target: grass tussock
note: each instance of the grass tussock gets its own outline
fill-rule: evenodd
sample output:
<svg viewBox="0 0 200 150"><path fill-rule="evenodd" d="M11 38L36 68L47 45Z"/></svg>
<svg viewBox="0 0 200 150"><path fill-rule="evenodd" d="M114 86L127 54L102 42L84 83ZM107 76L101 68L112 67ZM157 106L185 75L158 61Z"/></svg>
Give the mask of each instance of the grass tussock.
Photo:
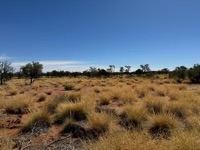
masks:
<svg viewBox="0 0 200 150"><path fill-rule="evenodd" d="M76 122L72 119L71 118L67 120L66 120L64 124L64 126L61 132L61 134L67 134L65 133L69 134L73 134L71 135L75 138L85 138L87 136L86 129L82 126Z"/></svg>
<svg viewBox="0 0 200 150"><path fill-rule="evenodd" d="M34 102L27 97L20 97L22 96L18 97L12 99L8 101L4 101L4 112L10 114L21 114L28 113L33 103Z"/></svg>
<svg viewBox="0 0 200 150"><path fill-rule="evenodd" d="M75 89L74 85L70 84L66 84L65 83L64 88L66 91L70 90L74 90Z"/></svg>
<svg viewBox="0 0 200 150"><path fill-rule="evenodd" d="M74 103L82 101L81 100L81 94L79 93L72 93L68 95L67 96L68 101Z"/></svg>
<svg viewBox="0 0 200 150"><path fill-rule="evenodd" d="M54 117L54 123L58 124L62 124L67 118L72 118L77 121L79 121L86 120L87 118L87 111L85 106L84 103L63 103L59 105L58 105L56 113Z"/></svg>
<svg viewBox="0 0 200 150"><path fill-rule="evenodd" d="M125 106L121 114L120 115L120 124L125 127L129 129L141 129L143 126L147 118L147 114L146 109L140 106L141 107L136 107L135 105L135 107L130 105L126 105L128 106Z"/></svg>
<svg viewBox="0 0 200 150"><path fill-rule="evenodd" d="M106 114L100 113L93 113L89 115L88 120L88 124L90 129L98 130L103 131L107 131L109 129L110 121L111 121L110 116L109 118Z"/></svg>
<svg viewBox="0 0 200 150"><path fill-rule="evenodd" d="M172 135L172 131L178 126L178 124L174 117L172 115L166 114L162 114L164 115L155 115L151 117L150 117L149 121L148 130L151 135L156 138L168 138Z"/></svg>
<svg viewBox="0 0 200 150"><path fill-rule="evenodd" d="M46 128L50 127L51 119L50 121L50 116L47 112L43 111L38 111L40 112L34 112L31 114L30 114L29 118L22 127L20 131L23 133L31 132L34 130L32 129L42 128Z"/></svg>
<svg viewBox="0 0 200 150"><path fill-rule="evenodd" d="M165 112L168 113L172 114L177 117L181 119L184 119L187 115L187 108L186 110L187 107L183 104L175 102L177 103L171 103L173 102L169 103L165 106Z"/></svg>
<svg viewBox="0 0 200 150"><path fill-rule="evenodd" d="M111 100L112 100L111 95L110 95L107 93L103 94L102 93L99 97L100 105L109 105Z"/></svg>
<svg viewBox="0 0 200 150"><path fill-rule="evenodd" d="M64 103L73 103L81 101L81 94L79 93L72 93L68 95L67 94L63 94L57 95L54 99L47 102L46 102L45 106L45 110L50 113L51 113L51 114L56 112L56 109L59 104Z"/></svg>
<svg viewBox="0 0 200 150"><path fill-rule="evenodd" d="M163 110L165 102L163 100L159 99L155 99L153 100L148 100L144 103L149 113L154 114L159 114L163 112Z"/></svg>
<svg viewBox="0 0 200 150"><path fill-rule="evenodd" d="M111 121L110 117L105 114L101 113L93 113L89 115L88 120L88 126L89 128L87 130L87 137L90 139L96 139L103 135L104 134L109 131L109 129Z"/></svg>
<svg viewBox="0 0 200 150"><path fill-rule="evenodd" d="M165 97L167 95L167 91L165 87L158 87L156 90L157 95L161 97Z"/></svg>

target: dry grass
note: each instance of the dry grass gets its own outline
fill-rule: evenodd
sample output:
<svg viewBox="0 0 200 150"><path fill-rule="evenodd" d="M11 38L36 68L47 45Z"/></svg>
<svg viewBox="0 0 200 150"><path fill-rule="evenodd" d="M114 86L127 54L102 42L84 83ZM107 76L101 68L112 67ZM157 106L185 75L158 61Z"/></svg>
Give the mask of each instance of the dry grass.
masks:
<svg viewBox="0 0 200 150"><path fill-rule="evenodd" d="M144 132L131 132L127 130L122 130L118 129L118 130L113 131L105 136L100 138L98 142L96 142L90 141L89 143L85 143L84 145L84 149L87 150L108 150L106 149L113 150L170 150L168 149L177 150L199 150L200 145L199 136L198 132L177 132L177 134L173 136L170 140L160 139L152 139L150 135L149 135Z"/></svg>
<svg viewBox="0 0 200 150"><path fill-rule="evenodd" d="M74 85L70 84L66 84L65 83L64 88L66 91L69 90L74 90L75 89Z"/></svg>
<svg viewBox="0 0 200 150"><path fill-rule="evenodd" d="M14 145L14 142L13 142L11 137L9 137L6 135L0 135L0 149L3 150L12 150Z"/></svg>
<svg viewBox="0 0 200 150"><path fill-rule="evenodd" d="M146 107L149 112L153 114L159 114L163 112L163 108L165 103L166 102L160 99L155 99L153 100L147 100L145 104Z"/></svg>
<svg viewBox="0 0 200 150"><path fill-rule="evenodd" d="M13 98L14 99L4 101L4 112L10 114L23 114L29 112L33 103L33 102L29 97L25 96L26 97L22 96L20 96Z"/></svg>
<svg viewBox="0 0 200 150"><path fill-rule="evenodd" d="M51 120L50 121L50 116L47 112L43 111L38 111L40 112L34 112L29 115L29 118L24 124L20 130L20 131L24 133L27 132L31 132L33 129L34 128L37 126L37 127L41 125L41 128L44 128L44 126L50 126Z"/></svg>
<svg viewBox="0 0 200 150"><path fill-rule="evenodd" d="M67 118L72 118L77 121L86 120L87 118L87 111L85 106L84 103L62 103L58 105L56 113L54 117L54 123L62 124Z"/></svg>
<svg viewBox="0 0 200 150"><path fill-rule="evenodd" d="M71 135L75 138L84 138L87 134L85 128L83 127L72 119L70 117L69 119L65 121L64 126L61 132L63 134L67 134L65 133L69 134L73 134Z"/></svg>
<svg viewBox="0 0 200 150"><path fill-rule="evenodd" d="M105 114L99 113L93 113L89 115L88 120L88 124L90 129L93 129L103 131L107 131L109 129L110 121L111 123L111 118Z"/></svg>
<svg viewBox="0 0 200 150"><path fill-rule="evenodd" d="M150 117L148 126L148 130L150 134L154 137L169 138L171 135L173 130L178 127L178 123L177 122L173 116L169 114L164 114L162 115L157 115Z"/></svg>
<svg viewBox="0 0 200 150"><path fill-rule="evenodd" d="M174 102L172 103L168 103L165 107L165 112L168 113L172 114L177 117L181 119L184 119L187 115L187 106L186 106L182 103Z"/></svg>
<svg viewBox="0 0 200 150"><path fill-rule="evenodd" d="M112 100L112 96L110 94L106 93L102 94L99 96L100 105L109 105L111 100Z"/></svg>
<svg viewBox="0 0 200 150"><path fill-rule="evenodd" d="M121 119L120 124L126 127L126 128L133 129L138 129L142 128L147 118L147 113L145 108L140 106L134 106L128 105L124 107L122 113L121 112L120 117Z"/></svg>
<svg viewBox="0 0 200 150"><path fill-rule="evenodd" d="M129 150L135 149L142 150L166 150L170 149L175 150L198 150L200 146L200 116L200 85L177 84L173 81L163 76L149 80L148 78L124 77L101 78L103 79L93 78L42 78L36 81L33 85L25 84L24 79L19 79L10 80L7 85L0 86L0 118L2 129L0 126L0 148L12 149L9 145L12 137L19 137L19 133L27 133L36 132L36 128L41 131L45 130L45 133L38 137L34 137L33 141L52 137L56 139L69 134L76 139L81 137L84 144L84 148L88 150L120 150L124 149ZM72 85L72 88L63 89L63 85ZM16 117L20 119L20 124L15 124ZM13 90L17 93L10 94ZM61 123L59 126L53 123ZM37 110L37 112L32 112L32 110ZM5 128L6 126L15 128ZM100 111L96 110L97 106ZM11 134L11 138L7 136Z"/></svg>

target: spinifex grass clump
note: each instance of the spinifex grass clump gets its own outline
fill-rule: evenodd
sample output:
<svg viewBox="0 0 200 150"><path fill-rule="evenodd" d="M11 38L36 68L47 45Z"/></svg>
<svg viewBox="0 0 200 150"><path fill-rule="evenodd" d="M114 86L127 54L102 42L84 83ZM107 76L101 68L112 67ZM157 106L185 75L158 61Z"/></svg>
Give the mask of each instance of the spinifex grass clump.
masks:
<svg viewBox="0 0 200 150"><path fill-rule="evenodd" d="M39 111L41 112L35 112L31 114L29 118L22 127L21 130L22 133L28 133L33 132L33 134L39 134L50 127L50 116L47 112L43 111Z"/></svg>
<svg viewBox="0 0 200 150"><path fill-rule="evenodd" d="M109 105L111 100L111 96L108 94L101 94L99 98L100 104L101 105Z"/></svg>
<svg viewBox="0 0 200 150"><path fill-rule="evenodd" d="M148 130L151 135L156 138L169 138L171 136L172 132L177 126L177 122L172 115L166 114L162 114L164 115L156 115L151 117L149 121Z"/></svg>
<svg viewBox="0 0 200 150"><path fill-rule="evenodd" d="M55 113L56 111L57 106L62 103L73 103L80 102L81 100L81 94L79 93L72 93L68 95L66 94L62 94L57 96L52 100L46 103L45 107L49 113Z"/></svg>
<svg viewBox="0 0 200 150"><path fill-rule="evenodd" d="M89 115L88 119L88 123L89 129L87 130L88 138L97 138L104 133L109 130L109 126L111 121L109 116L105 115L107 114L99 113L93 113Z"/></svg>
<svg viewBox="0 0 200 150"><path fill-rule="evenodd" d="M125 106L121 114L120 115L120 124L125 127L131 129L141 129L146 120L147 116L147 112L146 112L145 108L141 107L136 107L128 105L129 106Z"/></svg>
<svg viewBox="0 0 200 150"><path fill-rule="evenodd" d="M17 98L6 101L5 100L4 107L4 112L10 114L23 114L29 112L29 109L32 103L32 101L28 99L26 98L28 97L17 97Z"/></svg>
<svg viewBox="0 0 200 150"><path fill-rule="evenodd" d="M53 100L49 101L45 104L45 108L47 112L51 113L51 114L56 112L56 109L59 104L64 102L68 101L67 96L68 95L62 94L57 96L56 96Z"/></svg>
<svg viewBox="0 0 200 150"><path fill-rule="evenodd" d="M154 100L147 100L145 103L147 109L150 113L155 114L159 114L163 112L163 108L165 103L164 100L156 99Z"/></svg>
<svg viewBox="0 0 200 150"><path fill-rule="evenodd" d="M74 103L82 101L81 100L81 94L79 93L72 93L68 95L67 96L68 101Z"/></svg>
<svg viewBox="0 0 200 150"><path fill-rule="evenodd" d="M75 89L74 85L70 84L65 84L64 87L65 90L74 90Z"/></svg>
<svg viewBox="0 0 200 150"><path fill-rule="evenodd" d="M182 104L175 102L177 103L171 103L173 102L169 103L170 104L166 105L165 110L167 113L171 113L172 114L180 119L184 119L187 115L187 113L186 106L185 106Z"/></svg>
<svg viewBox="0 0 200 150"><path fill-rule="evenodd" d="M64 126L61 132L63 134L68 133L73 134L71 135L75 138L85 138L87 133L86 134L86 129L76 122L71 118L67 120L66 120L64 124Z"/></svg>
<svg viewBox="0 0 200 150"><path fill-rule="evenodd" d="M87 120L85 119L87 119L87 111L85 106L84 103L63 103L59 105L58 106L56 110L56 113L54 117L54 123L58 124L62 124L67 118L72 118L77 121Z"/></svg>

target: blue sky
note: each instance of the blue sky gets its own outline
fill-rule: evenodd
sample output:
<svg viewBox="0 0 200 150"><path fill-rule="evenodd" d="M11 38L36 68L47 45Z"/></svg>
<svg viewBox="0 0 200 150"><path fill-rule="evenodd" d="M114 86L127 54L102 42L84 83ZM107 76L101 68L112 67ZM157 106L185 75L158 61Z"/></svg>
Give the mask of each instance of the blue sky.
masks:
<svg viewBox="0 0 200 150"><path fill-rule="evenodd" d="M19 66L30 61L38 61L43 62L46 70L84 70L91 66L101 67L104 68L113 63L117 67L127 65L131 65L134 70L138 68L140 64L144 64L148 63L152 69L160 69L166 67L172 69L180 65L184 65L189 67L196 63L199 63L200 53L200 0L104 0L12 0L0 0L0 60L7 59L11 61L15 66Z"/></svg>

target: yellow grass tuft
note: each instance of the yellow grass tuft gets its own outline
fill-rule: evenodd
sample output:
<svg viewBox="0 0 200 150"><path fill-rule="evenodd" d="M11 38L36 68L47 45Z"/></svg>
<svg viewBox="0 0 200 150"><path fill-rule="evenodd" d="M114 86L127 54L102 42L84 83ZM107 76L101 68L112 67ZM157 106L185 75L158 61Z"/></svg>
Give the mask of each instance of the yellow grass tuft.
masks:
<svg viewBox="0 0 200 150"><path fill-rule="evenodd" d="M86 120L87 118L87 111L85 106L84 103L62 103L58 105L55 116L54 117L54 123L62 124L65 120L67 118L72 118L77 121Z"/></svg>
<svg viewBox="0 0 200 150"><path fill-rule="evenodd" d="M47 112L43 111L38 111L40 112L34 112L29 115L29 119L25 122L20 131L23 132L32 132L33 128L37 128L36 129L39 127L42 128L49 127L51 122L50 117L50 116Z"/></svg>
<svg viewBox="0 0 200 150"><path fill-rule="evenodd" d="M161 114L163 115L159 114L161 115L155 115L151 117L150 117L148 126L148 130L150 134L154 137L169 138L171 135L173 130L178 127L178 123L177 122L173 116L169 114Z"/></svg>
<svg viewBox="0 0 200 150"><path fill-rule="evenodd" d="M120 117L121 119L120 124L126 127L131 129L135 129L142 128L142 127L144 124L147 118L147 112L145 108L141 106L134 106L128 105L124 107L122 113L121 112Z"/></svg>
<svg viewBox="0 0 200 150"><path fill-rule="evenodd" d="M25 96L18 96L14 98L13 99L4 101L4 112L10 114L23 114L29 112L31 107L32 107L33 103L33 102L29 97Z"/></svg>

